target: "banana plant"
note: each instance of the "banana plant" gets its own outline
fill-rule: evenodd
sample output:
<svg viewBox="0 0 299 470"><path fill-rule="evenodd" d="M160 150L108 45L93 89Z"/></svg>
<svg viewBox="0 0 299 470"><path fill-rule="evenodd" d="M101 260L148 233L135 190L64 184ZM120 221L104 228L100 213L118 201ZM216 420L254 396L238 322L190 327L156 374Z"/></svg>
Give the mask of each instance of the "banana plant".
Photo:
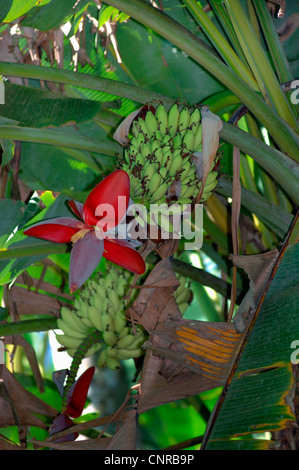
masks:
<svg viewBox="0 0 299 470"><path fill-rule="evenodd" d="M185 0L150 2L142 0L106 0L102 2L63 0L40 5L15 0L0 12L0 72L6 100L0 106L1 173L0 284L4 307L1 318L0 333L9 352L14 337L39 384L38 366L24 338L34 332L61 329L60 344L72 360L65 386L60 385L63 406L56 409L29 393L10 372L7 359L2 376L7 395L1 392L0 405L9 397L15 411L2 414L1 428L16 423L52 431L42 440L37 436L34 446L76 450L81 444L73 439L82 431L86 449L131 449L136 447L136 416L146 446L148 438L154 448L168 448L174 439L159 439L150 432L152 415L158 422L176 411L166 407L174 402L182 417L191 414L184 437L177 435L174 448L229 449L298 449L296 394L298 319L298 254L299 152L298 105L295 88L299 71L291 60L296 49L296 33L291 34L296 8L288 2L285 9L273 2L246 0L201 1ZM93 213L97 205L111 202L117 216L107 233L128 216L129 197L148 208L153 203L163 204L166 212L178 204L203 204L203 242L200 250L184 251L183 240L163 240L163 216L142 221L160 226L157 237L147 234L134 245L131 240L102 240L103 228ZM86 357L93 358L101 375L108 367L113 375L122 367L131 373L127 358L133 359L136 382L113 417L82 421L82 414L94 368L90 368L76 381L79 365ZM33 410L45 415L44 423L32 419L22 405L23 397L31 400ZM79 413L68 413L67 396L74 400L82 387ZM46 317L33 313L34 293L40 297ZM112 436L106 433L107 422L118 423L118 431ZM136 274L129 278L111 265L111 261ZM9 436L0 440L3 448L14 447ZM194 231L199 230L194 212L189 222ZM120 194L127 200L121 209L115 202ZM276 33L288 29L288 41ZM104 431L96 434L93 428L104 425ZM187 434L194 424L194 435Z"/></svg>

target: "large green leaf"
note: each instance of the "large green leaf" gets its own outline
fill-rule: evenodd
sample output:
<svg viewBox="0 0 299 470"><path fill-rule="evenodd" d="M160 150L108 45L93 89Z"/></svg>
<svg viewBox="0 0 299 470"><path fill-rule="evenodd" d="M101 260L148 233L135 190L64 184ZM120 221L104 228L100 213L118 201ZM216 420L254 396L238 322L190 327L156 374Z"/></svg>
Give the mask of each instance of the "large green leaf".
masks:
<svg viewBox="0 0 299 470"><path fill-rule="evenodd" d="M59 0L51 0L49 1L45 1L40 4L40 2L35 2L36 6L35 6L29 11L27 11L27 15L22 21L22 25L32 27L37 29L41 31L48 31L57 28L67 20L70 16L74 15L77 9L82 7L83 3L88 4L89 0L83 0L79 2L75 0L63 0L63 3Z"/></svg>
<svg viewBox="0 0 299 470"><path fill-rule="evenodd" d="M8 23L11 22L25 14L38 3L37 0L1 0L0 15L0 20ZM45 3L45 0L44 1L40 3ZM48 1L50 0L46 0L46 2Z"/></svg>
<svg viewBox="0 0 299 470"><path fill-rule="evenodd" d="M274 432L295 423L294 408L294 381L292 357L293 341L298 340L299 334L298 316L299 312L298 298L299 288L299 242L282 251L267 287L256 314L243 343L242 353L228 380L226 387L214 411L214 416L207 430L203 446L207 449L253 449L251 437L253 433ZM266 447L270 448L274 441L268 441Z"/></svg>
<svg viewBox="0 0 299 470"><path fill-rule="evenodd" d="M82 99L71 98L45 90L17 85L7 82L5 84L5 104L1 106L1 115L19 122L21 126L35 127L40 128L49 126L56 127L66 124L83 122L92 119L99 111L101 106L100 102Z"/></svg>
<svg viewBox="0 0 299 470"><path fill-rule="evenodd" d="M130 72L138 85L169 96L190 102L200 102L212 94L219 92L224 89L219 82L211 77L211 75L201 68L189 57L180 50L167 41L163 39L152 31L148 30L143 26L134 21L119 25L117 32L117 36L121 57L126 67ZM126 45L129 43L134 44L134 55L130 50Z"/></svg>
<svg viewBox="0 0 299 470"><path fill-rule="evenodd" d="M1 199L0 202L1 224L0 227L0 248L4 244L13 231L23 219L24 215L23 214L22 209L24 209L24 204L20 201L14 201L10 199Z"/></svg>

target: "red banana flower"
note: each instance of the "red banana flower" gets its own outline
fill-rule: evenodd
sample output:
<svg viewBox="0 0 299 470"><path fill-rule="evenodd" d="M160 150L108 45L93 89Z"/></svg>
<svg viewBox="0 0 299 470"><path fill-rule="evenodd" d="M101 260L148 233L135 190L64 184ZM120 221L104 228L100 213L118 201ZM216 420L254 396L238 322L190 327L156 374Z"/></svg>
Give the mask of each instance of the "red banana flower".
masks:
<svg viewBox="0 0 299 470"><path fill-rule="evenodd" d="M65 411L64 409L62 413L72 418L78 418L82 414L85 404L90 384L93 377L96 367L92 366L85 370L82 374L74 383L70 389L67 396L67 405Z"/></svg>
<svg viewBox="0 0 299 470"><path fill-rule="evenodd" d="M24 234L49 241L61 243L72 243L69 276L69 283L70 291L73 292L83 285L98 265L102 257L136 274L142 274L145 270L145 264L142 257L130 244L128 240L111 238L111 232L122 220L126 214L129 202L130 190L130 180L128 174L122 170L116 170L99 183L89 194L84 204L69 200L69 206L80 220L70 217L59 217L38 223L25 230Z"/></svg>
<svg viewBox="0 0 299 470"><path fill-rule="evenodd" d="M70 427L75 423L69 418L78 418L82 414L85 404L89 387L95 371L95 367L93 366L85 370L81 376L74 382L67 395L67 399L66 408L54 418L50 431L50 435L52 435ZM74 441L78 436L78 433L71 433L58 439L54 442Z"/></svg>

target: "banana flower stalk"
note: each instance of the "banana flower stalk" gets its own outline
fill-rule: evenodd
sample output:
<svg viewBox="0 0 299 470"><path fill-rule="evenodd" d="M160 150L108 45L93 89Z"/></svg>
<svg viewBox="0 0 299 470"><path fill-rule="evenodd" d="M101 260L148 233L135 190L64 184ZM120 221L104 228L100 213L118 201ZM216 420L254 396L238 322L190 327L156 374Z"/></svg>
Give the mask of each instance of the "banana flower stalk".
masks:
<svg viewBox="0 0 299 470"><path fill-rule="evenodd" d="M72 243L69 273L69 286L71 294L82 286L91 275L98 265L102 257L136 274L142 274L145 270L145 263L141 255L134 248L128 239L120 239L115 236L115 230L125 217L130 200L130 180L128 174L122 170L116 170L99 183L89 194L84 204L71 200L69 206L77 217L60 217L40 222L25 230L24 234L52 242L63 243Z"/></svg>

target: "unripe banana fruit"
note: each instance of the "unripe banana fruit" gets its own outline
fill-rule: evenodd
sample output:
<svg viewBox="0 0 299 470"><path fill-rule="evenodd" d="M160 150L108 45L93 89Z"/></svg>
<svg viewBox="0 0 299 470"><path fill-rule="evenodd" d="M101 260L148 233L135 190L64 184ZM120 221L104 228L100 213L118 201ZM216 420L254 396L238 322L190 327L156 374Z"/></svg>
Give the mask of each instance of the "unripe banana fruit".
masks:
<svg viewBox="0 0 299 470"><path fill-rule="evenodd" d="M148 210L151 204L160 204L166 201L170 206L173 202L181 202L180 197L186 203L201 202L206 201L216 187L218 172L216 172L216 178L206 182L200 201L197 201L197 197L200 193L202 176L198 175L197 168L193 160L193 154L202 150L202 119L200 109L196 107L191 108L175 104L167 111L162 104L143 107L142 112L135 118L131 127L132 134L128 134L129 141L124 153L124 161L121 167L130 175L131 189L131 197L135 203L142 203ZM175 201L169 197L169 189L172 183L181 180L184 190ZM213 162L216 163L218 156L216 155Z"/></svg>
<svg viewBox="0 0 299 470"><path fill-rule="evenodd" d="M123 298L124 294L129 287L132 278L132 274L115 266L110 266L105 276L98 275L87 282L85 287L79 293L73 304L73 308L61 307L61 317L57 321L57 326L64 334L56 334L56 339L67 351L72 358L77 350L88 336L97 331L101 332L101 341L91 346L86 353L85 357L89 356L100 350L98 361L98 367L108 367L114 370L119 369L122 360L141 356L144 352L141 346L146 338L145 333L139 325L133 329L125 314L125 302Z"/></svg>

